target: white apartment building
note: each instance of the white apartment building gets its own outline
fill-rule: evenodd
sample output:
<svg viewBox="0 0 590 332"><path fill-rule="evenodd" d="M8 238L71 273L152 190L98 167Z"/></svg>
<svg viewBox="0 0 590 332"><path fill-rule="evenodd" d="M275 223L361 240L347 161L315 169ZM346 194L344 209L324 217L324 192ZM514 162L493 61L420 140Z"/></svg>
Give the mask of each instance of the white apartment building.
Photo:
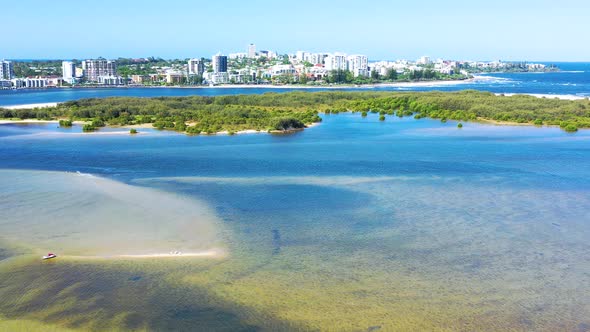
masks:
<svg viewBox="0 0 590 332"><path fill-rule="evenodd" d="M14 78L16 79L12 79L12 85L16 88L43 88L47 87L49 81L45 78Z"/></svg>
<svg viewBox="0 0 590 332"><path fill-rule="evenodd" d="M116 76L117 67L116 66L116 62L114 61L102 59L94 59L82 61L82 67L84 71L84 75L87 81L92 82L98 82L98 77L103 76Z"/></svg>
<svg viewBox="0 0 590 332"><path fill-rule="evenodd" d="M348 70L352 72L355 77L361 76L362 77L369 77L368 57L364 55L351 55L347 57L348 65Z"/></svg>
<svg viewBox="0 0 590 332"><path fill-rule="evenodd" d="M430 57L426 56L421 56L416 62L416 64L421 65L427 65L431 63L431 61Z"/></svg>
<svg viewBox="0 0 590 332"><path fill-rule="evenodd" d="M306 59L309 55L310 54L304 51L297 51L295 57L295 58L298 62L302 62L307 60Z"/></svg>
<svg viewBox="0 0 590 332"><path fill-rule="evenodd" d="M229 83L229 74L226 72L216 72L212 73L206 73L208 74L206 78L209 83L216 84L224 84Z"/></svg>
<svg viewBox="0 0 590 332"><path fill-rule="evenodd" d="M228 53L228 58L231 59L243 59L248 57L248 54L246 53L230 53L229 55Z"/></svg>
<svg viewBox="0 0 590 332"><path fill-rule="evenodd" d="M190 59L188 62L188 74L191 75L203 75L205 68L204 61L200 59Z"/></svg>
<svg viewBox="0 0 590 332"><path fill-rule="evenodd" d="M71 61L63 61L62 64L62 77L64 81L71 84L75 82L76 73L76 69L75 64Z"/></svg>
<svg viewBox="0 0 590 332"><path fill-rule="evenodd" d="M100 84L107 85L122 85L124 84L124 80L122 77L113 75L105 75L103 76L98 76L96 81Z"/></svg>
<svg viewBox="0 0 590 332"><path fill-rule="evenodd" d="M324 64L325 59L328 55L329 54L319 53L314 53L310 55L309 62L313 64L313 65L320 64Z"/></svg>
<svg viewBox="0 0 590 332"><path fill-rule="evenodd" d="M14 71L13 62L4 60L0 62L0 79L6 80L10 80L14 78Z"/></svg>
<svg viewBox="0 0 590 332"><path fill-rule="evenodd" d="M261 57L265 57L269 59L273 59L277 57L277 53L272 51L262 50L259 53L259 54Z"/></svg>
<svg viewBox="0 0 590 332"><path fill-rule="evenodd" d="M255 58L256 56L256 45L251 43L252 44L249 44L247 51L247 57L250 58Z"/></svg>
<svg viewBox="0 0 590 332"><path fill-rule="evenodd" d="M346 55L341 53L335 53L333 54L329 54L325 59L325 66L326 70L330 71L333 70L346 70L348 69L347 64L348 66Z"/></svg>
<svg viewBox="0 0 590 332"><path fill-rule="evenodd" d="M294 67L291 65L283 64L279 64L281 65L276 65L271 67L269 71L270 76L273 77L283 75L295 75L296 71Z"/></svg>

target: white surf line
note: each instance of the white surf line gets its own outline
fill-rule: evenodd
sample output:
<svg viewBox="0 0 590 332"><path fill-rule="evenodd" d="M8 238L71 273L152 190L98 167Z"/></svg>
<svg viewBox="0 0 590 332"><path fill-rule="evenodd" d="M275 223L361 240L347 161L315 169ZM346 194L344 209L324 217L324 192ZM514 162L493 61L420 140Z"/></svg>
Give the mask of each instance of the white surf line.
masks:
<svg viewBox="0 0 590 332"><path fill-rule="evenodd" d="M507 97L522 95L533 96L533 97L542 98L553 99L555 98L563 100L581 100L587 98L587 97L580 96L576 95L572 95L546 94L524 93L495 93L496 97L497 96L503 95Z"/></svg>

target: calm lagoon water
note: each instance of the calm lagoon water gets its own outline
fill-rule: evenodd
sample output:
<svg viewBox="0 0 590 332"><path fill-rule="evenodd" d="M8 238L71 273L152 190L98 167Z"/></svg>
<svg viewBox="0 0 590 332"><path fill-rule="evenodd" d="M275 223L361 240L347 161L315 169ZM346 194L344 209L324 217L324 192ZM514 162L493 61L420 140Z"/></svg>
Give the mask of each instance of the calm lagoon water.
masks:
<svg viewBox="0 0 590 332"><path fill-rule="evenodd" d="M590 329L590 163L590 131L568 134L556 128L494 126L469 123L459 130L454 123L391 117L381 123L374 114L363 120L358 114L325 115L323 124L292 135L188 136L146 129L139 135L83 135L77 127L63 130L51 125L0 125L0 299L0 329L19 330L41 323L44 328L182 330L345 330L352 331L431 330L452 331L497 330L582 331ZM114 259L117 254L149 254L173 251L192 252L216 248L225 254L209 258L185 257L142 259ZM39 255L55 250L62 257L50 262L39 262Z"/></svg>

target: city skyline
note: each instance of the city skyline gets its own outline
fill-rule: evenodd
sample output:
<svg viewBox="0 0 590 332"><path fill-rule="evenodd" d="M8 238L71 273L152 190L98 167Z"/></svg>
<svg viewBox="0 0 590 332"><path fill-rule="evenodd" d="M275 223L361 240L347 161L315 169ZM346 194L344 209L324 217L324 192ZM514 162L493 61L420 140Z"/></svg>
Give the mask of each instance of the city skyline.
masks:
<svg viewBox="0 0 590 332"><path fill-rule="evenodd" d="M5 35L2 57L8 59L77 59L103 57L107 58L128 57L135 58L153 56L169 59L199 57L219 53L246 52L250 43L256 44L257 50L269 50L292 54L299 50L314 52L324 51L365 54L373 60L414 59L424 55L449 59L463 59L476 60L585 61L590 51L590 46L581 42L590 26L584 15L590 5L582 1L567 0L559 2L525 0L515 4L505 0L482 4L455 0L442 3L426 0L417 4L370 1L359 8L357 3L345 0L337 5L303 0L295 6L268 2L253 5L232 0L221 3L196 4L188 1L174 0L165 4L130 1L123 3L105 0L98 6L65 0L51 6L40 13L30 10L36 5L43 5L41 0L24 1L4 4L6 26L19 26ZM23 20L45 21L58 19L63 24L46 24L42 30L38 25L22 24ZM69 43L59 42L65 34Z"/></svg>

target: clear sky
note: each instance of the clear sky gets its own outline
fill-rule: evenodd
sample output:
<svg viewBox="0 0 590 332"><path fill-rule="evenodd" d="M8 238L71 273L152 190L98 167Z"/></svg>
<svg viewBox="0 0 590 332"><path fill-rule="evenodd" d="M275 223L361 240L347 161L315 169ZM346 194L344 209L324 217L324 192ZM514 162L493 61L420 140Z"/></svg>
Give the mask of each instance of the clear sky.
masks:
<svg viewBox="0 0 590 332"><path fill-rule="evenodd" d="M590 61L590 0L497 0L493 1L435 0L402 1L390 0L310 0L287 1L223 0L200 1L178 0L101 0L91 1L69 0L21 0L3 2L1 8L3 30L1 34L0 58L61 59L103 57L107 58L160 56L166 58L209 57L219 51L223 53L245 52L248 43L255 43L258 49L274 50L283 53L293 53L298 50L357 53L369 55L370 60L391 59L414 59L424 54L434 58L484 60Z"/></svg>

